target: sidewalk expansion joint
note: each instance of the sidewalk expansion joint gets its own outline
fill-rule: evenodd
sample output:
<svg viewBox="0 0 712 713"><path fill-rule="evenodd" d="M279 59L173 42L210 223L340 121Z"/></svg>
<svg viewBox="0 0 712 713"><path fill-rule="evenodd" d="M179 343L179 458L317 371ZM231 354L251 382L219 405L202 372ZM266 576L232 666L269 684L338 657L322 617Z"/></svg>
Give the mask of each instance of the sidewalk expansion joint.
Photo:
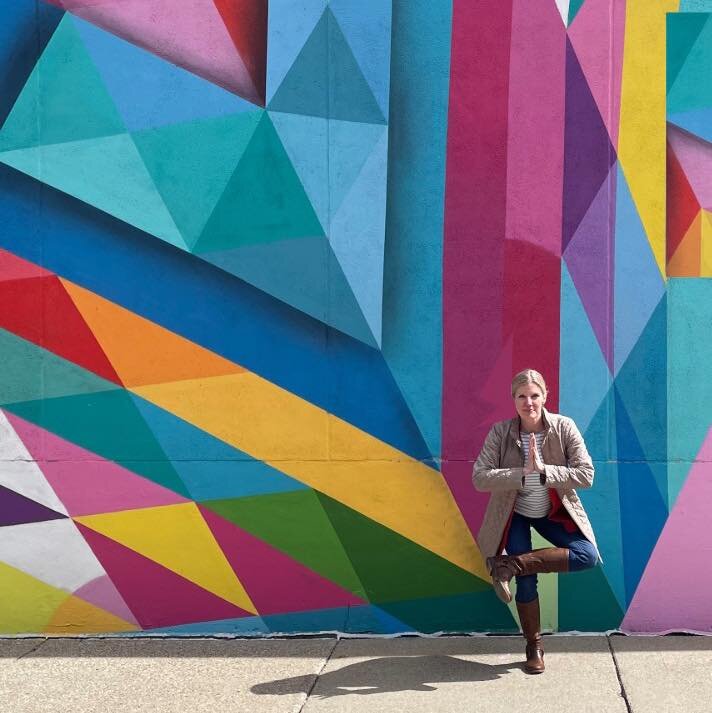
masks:
<svg viewBox="0 0 712 713"><path fill-rule="evenodd" d="M613 660L616 673L620 688L620 694L625 703L628 713L633 713L632 708L628 699L623 683L620 670L615 651L612 645L610 635L607 635L606 638Z"/></svg>
<svg viewBox="0 0 712 713"><path fill-rule="evenodd" d="M340 640L338 636L335 639L334 643L327 655L322 665L317 672L312 683L307 692L304 701L294 713L301 713L306 705L319 679L329 662Z"/></svg>
<svg viewBox="0 0 712 713"><path fill-rule="evenodd" d="M21 655L17 657L18 661L37 651L38 649L46 643L48 639L44 638L35 646Z"/></svg>

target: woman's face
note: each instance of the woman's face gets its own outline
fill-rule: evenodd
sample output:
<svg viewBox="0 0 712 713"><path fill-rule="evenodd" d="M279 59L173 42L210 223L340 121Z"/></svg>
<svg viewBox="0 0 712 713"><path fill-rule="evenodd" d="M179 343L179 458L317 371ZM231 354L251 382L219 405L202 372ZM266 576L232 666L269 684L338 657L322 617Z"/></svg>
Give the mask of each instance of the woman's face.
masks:
<svg viewBox="0 0 712 713"><path fill-rule="evenodd" d="M517 388L514 399L515 408L522 421L528 424L537 424L541 418L542 413L542 409L546 401L546 395L542 391L540 387L534 383L530 382Z"/></svg>

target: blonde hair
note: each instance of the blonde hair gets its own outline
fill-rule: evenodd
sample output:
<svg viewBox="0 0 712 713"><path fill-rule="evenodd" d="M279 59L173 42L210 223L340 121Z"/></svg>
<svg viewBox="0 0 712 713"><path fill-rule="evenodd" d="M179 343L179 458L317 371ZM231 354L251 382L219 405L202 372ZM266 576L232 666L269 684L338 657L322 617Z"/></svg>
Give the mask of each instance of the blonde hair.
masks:
<svg viewBox="0 0 712 713"><path fill-rule="evenodd" d="M543 377L538 371L531 369L526 369L514 375L511 385L511 394L514 399L516 392L519 387L525 384L532 383L536 384L542 391L542 395L546 397L547 389L545 381Z"/></svg>

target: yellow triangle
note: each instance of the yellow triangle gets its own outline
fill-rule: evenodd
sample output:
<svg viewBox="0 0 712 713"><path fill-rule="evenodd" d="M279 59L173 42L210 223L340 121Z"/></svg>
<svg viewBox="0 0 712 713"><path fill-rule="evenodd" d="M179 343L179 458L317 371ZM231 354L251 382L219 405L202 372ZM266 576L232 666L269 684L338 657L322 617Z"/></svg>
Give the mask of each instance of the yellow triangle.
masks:
<svg viewBox="0 0 712 713"><path fill-rule="evenodd" d="M106 633L136 631L138 627L113 614L72 595L67 598L59 607L48 624L44 629L44 633L67 634Z"/></svg>
<svg viewBox="0 0 712 713"><path fill-rule="evenodd" d="M78 522L116 541L171 570L210 592L252 613L257 613L247 593L235 574L200 513L195 503L182 504L78 517L73 518Z"/></svg>
<svg viewBox="0 0 712 713"><path fill-rule="evenodd" d="M0 608L0 631L4 634L36 633L44 631L59 606L70 596L68 592L49 585L5 563L0 562L0 589L4 594Z"/></svg>
<svg viewBox="0 0 712 713"><path fill-rule="evenodd" d="M138 395L258 459L343 503L478 576L489 579L480 553L442 474L367 433L255 375L247 374L133 388Z"/></svg>
<svg viewBox="0 0 712 713"><path fill-rule="evenodd" d="M60 280L92 331L125 386L133 386L228 374L241 373L244 369L230 361L128 310L66 280Z"/></svg>
<svg viewBox="0 0 712 713"><path fill-rule="evenodd" d="M667 267L667 275L670 277L695 277L699 276L700 270L700 255L702 220L702 210L694 219L669 261Z"/></svg>
<svg viewBox="0 0 712 713"><path fill-rule="evenodd" d="M705 210L701 211L702 217L700 259L700 277L712 277L712 214Z"/></svg>
<svg viewBox="0 0 712 713"><path fill-rule="evenodd" d="M640 0L625 4L625 50L623 59L619 134L617 154L661 274L665 275L666 226L665 202L666 160L666 81L665 72L661 70L666 50L666 13L678 11L679 0L657 0L653 2Z"/></svg>

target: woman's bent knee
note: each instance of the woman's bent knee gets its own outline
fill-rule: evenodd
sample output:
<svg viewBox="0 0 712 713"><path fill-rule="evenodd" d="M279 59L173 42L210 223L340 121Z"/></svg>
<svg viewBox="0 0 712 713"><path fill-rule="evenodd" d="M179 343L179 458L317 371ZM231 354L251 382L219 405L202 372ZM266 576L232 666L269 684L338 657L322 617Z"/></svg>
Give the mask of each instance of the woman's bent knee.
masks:
<svg viewBox="0 0 712 713"><path fill-rule="evenodd" d="M592 543L587 540L583 540L580 542L572 543L569 548L569 567L570 571L577 571L592 568L598 563L598 552Z"/></svg>

